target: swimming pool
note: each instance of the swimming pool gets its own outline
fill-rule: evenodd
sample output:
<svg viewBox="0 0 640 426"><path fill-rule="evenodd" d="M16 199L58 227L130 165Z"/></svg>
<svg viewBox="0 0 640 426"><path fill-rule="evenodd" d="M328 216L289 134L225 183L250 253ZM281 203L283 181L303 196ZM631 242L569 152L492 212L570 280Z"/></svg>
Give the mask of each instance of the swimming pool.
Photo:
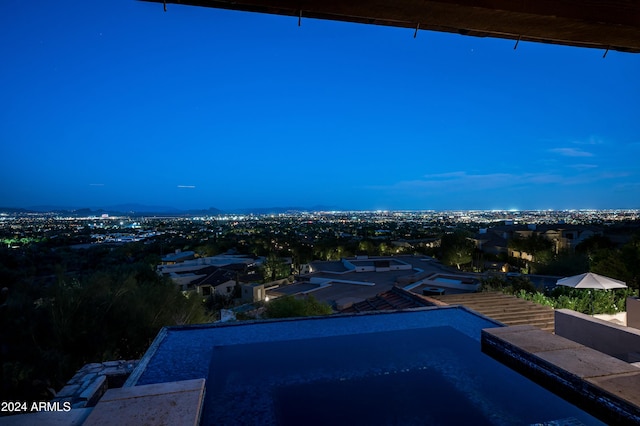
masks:
<svg viewBox="0 0 640 426"><path fill-rule="evenodd" d="M170 327L161 331L124 386L132 386L202 378L206 379L206 391L201 420L201 425L248 424L443 424L462 423L483 424L546 424L550 425L603 424L594 418L484 354L480 350L480 330L500 325L462 307L451 306L406 311L222 324Z"/></svg>
<svg viewBox="0 0 640 426"><path fill-rule="evenodd" d="M202 424L276 424L281 425L326 424L373 425L390 424L415 425L458 424L490 425L539 424L603 424L596 419L480 352L478 342L451 327L443 326L427 328L227 346L214 348L208 377Z"/></svg>

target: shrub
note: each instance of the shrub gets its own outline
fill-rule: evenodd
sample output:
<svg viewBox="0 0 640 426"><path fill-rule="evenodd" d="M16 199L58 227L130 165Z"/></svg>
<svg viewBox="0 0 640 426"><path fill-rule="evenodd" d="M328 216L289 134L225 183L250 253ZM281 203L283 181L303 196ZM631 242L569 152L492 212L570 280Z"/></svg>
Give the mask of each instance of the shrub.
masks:
<svg viewBox="0 0 640 426"><path fill-rule="evenodd" d="M626 308L626 298L634 293L632 289L623 289L610 291L600 290L576 289L568 287L558 286L552 291L550 295L545 295L539 292L530 292L525 290L521 290L513 293L518 297L544 305L550 306L556 309L568 309L587 314L614 314L620 312L624 312Z"/></svg>
<svg viewBox="0 0 640 426"><path fill-rule="evenodd" d="M267 303L264 315L267 318L281 318L298 317L324 315L328 315L333 312L332 308L328 304L320 302L311 295L301 298L297 298L293 296L286 296L279 298Z"/></svg>

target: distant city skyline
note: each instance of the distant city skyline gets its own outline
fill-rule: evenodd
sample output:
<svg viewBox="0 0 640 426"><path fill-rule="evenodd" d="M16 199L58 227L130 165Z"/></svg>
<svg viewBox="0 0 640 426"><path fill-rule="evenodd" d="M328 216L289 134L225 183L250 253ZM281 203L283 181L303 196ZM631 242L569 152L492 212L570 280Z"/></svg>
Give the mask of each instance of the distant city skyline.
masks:
<svg viewBox="0 0 640 426"><path fill-rule="evenodd" d="M298 27L296 18L173 5L164 14L161 4L119 0L105 4L68 0L28 3L12 0L5 5L0 22L0 55L6 59L0 70L0 144L0 207L56 206L78 208L98 208L130 203L183 209L332 206L345 210L498 210L640 208L640 55L596 50L521 42L515 51L511 41L420 31L414 40L412 30L307 19Z"/></svg>
<svg viewBox="0 0 640 426"><path fill-rule="evenodd" d="M349 214L396 215L415 215L447 213L465 216L471 214L503 214L517 217L522 214L553 215L580 214L613 214L617 216L630 214L634 221L640 212L640 208L580 209L440 209L392 209L388 210L360 209L344 209L337 206L260 206L231 209L219 209L212 206L207 208L185 209L176 208L171 206L155 206L131 204L89 207L44 205L23 207L12 207L0 206L0 214L7 215L26 213L41 213L46 215L53 213L71 213L75 216L82 215L93 217L97 214L104 215L123 214L128 215L132 213L144 215L150 215L161 214L198 217L202 216L257 215L290 214L297 215Z"/></svg>

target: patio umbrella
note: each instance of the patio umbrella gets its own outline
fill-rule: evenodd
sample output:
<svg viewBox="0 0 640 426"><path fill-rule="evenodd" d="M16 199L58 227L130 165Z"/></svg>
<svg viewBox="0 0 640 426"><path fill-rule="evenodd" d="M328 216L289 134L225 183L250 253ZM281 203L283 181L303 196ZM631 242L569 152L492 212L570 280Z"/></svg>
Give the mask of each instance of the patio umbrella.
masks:
<svg viewBox="0 0 640 426"><path fill-rule="evenodd" d="M608 290L608 289L627 288L626 283L618 280L592 273L585 273L560 279L555 284L576 288L599 289ZM592 300L592 315L594 310L593 301L593 297Z"/></svg>
<svg viewBox="0 0 640 426"><path fill-rule="evenodd" d="M619 288L627 288L627 283L590 272L560 279L555 284L577 288L601 289L605 290Z"/></svg>

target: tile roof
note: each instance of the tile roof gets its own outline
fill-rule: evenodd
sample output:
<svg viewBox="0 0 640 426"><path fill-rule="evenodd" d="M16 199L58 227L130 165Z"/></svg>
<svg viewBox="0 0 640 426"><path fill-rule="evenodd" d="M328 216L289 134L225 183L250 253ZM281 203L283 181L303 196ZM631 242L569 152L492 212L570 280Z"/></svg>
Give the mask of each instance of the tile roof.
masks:
<svg viewBox="0 0 640 426"><path fill-rule="evenodd" d="M375 296L359 302L356 302L340 310L340 313L353 313L375 311L395 310L417 308L436 305L436 302L404 290L400 287L394 286L389 290L381 293Z"/></svg>

